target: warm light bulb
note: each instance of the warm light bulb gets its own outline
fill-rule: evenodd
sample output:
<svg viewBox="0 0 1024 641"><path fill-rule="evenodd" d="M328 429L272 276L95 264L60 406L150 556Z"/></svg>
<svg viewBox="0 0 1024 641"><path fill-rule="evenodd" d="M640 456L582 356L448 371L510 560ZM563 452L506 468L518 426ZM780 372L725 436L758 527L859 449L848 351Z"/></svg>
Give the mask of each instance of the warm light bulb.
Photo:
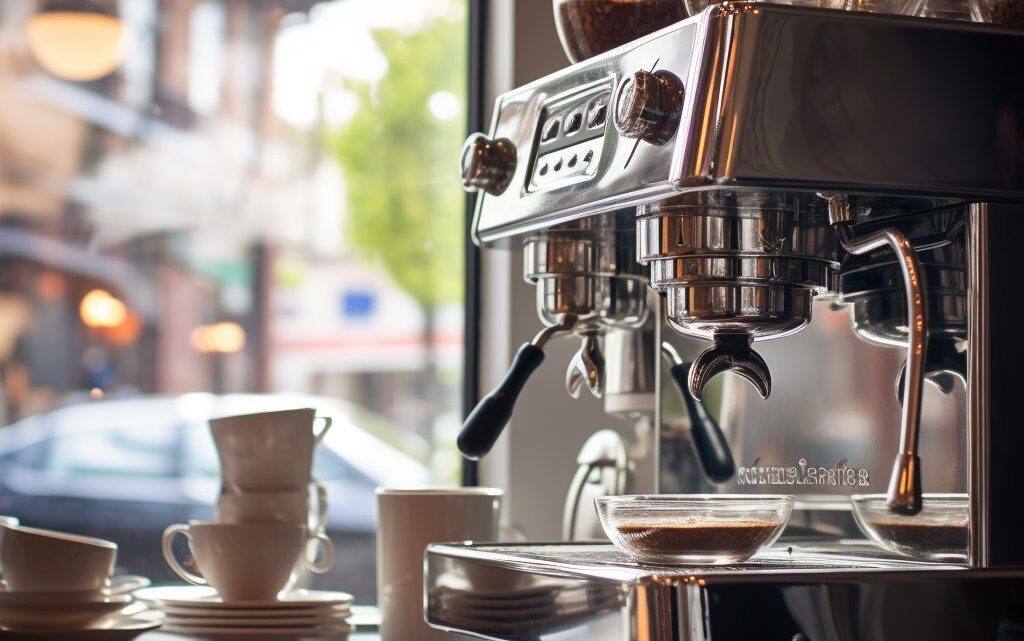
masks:
<svg viewBox="0 0 1024 641"><path fill-rule="evenodd" d="M92 81L110 73L121 63L124 26L117 17L99 13L72 11L43 11L31 17L25 27L30 50L38 64L51 74L67 80L78 81Z"/></svg>
<svg viewBox="0 0 1024 641"><path fill-rule="evenodd" d="M201 325L193 329L190 336L191 345L197 351L203 353L213 353L228 354L237 352L244 348L246 343L246 332L238 323L230 322L221 322L207 325Z"/></svg>
<svg viewBox="0 0 1024 641"><path fill-rule="evenodd" d="M124 303L103 289L95 289L90 291L82 298L79 309L81 319L86 326L92 328L115 328L125 322L128 316L128 311Z"/></svg>

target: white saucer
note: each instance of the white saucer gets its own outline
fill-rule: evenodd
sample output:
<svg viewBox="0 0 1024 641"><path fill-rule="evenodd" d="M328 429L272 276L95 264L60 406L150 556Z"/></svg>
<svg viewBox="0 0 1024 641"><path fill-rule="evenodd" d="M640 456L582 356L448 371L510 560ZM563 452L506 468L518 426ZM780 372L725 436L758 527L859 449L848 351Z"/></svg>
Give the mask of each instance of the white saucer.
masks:
<svg viewBox="0 0 1024 641"><path fill-rule="evenodd" d="M150 582L147 578L134 575L123 575L110 578L108 587L99 591L85 590L23 591L12 591L0 581L0 605L10 604L23 605L56 606L60 604L105 603L111 604L116 603L129 604L132 599L129 593L148 586Z"/></svg>
<svg viewBox="0 0 1024 641"><path fill-rule="evenodd" d="M26 629L62 629L84 627L90 627L113 616L117 616L119 611L125 609L127 602L98 602L35 604L0 604L0 626L8 628Z"/></svg>
<svg viewBox="0 0 1024 641"><path fill-rule="evenodd" d="M166 625L185 626L251 626L286 627L299 626L304 627L327 626L341 624L347 625L347 615L335 617L297 617L283 618L270 616L256 617L184 617L166 613Z"/></svg>
<svg viewBox="0 0 1024 641"><path fill-rule="evenodd" d="M224 602L213 588L205 586L165 586L145 588L134 593L137 598L146 601L159 603L163 606L170 606L207 609L217 611L224 611L236 609L258 609L275 611L306 608L319 609L351 605L353 598L351 594L341 592L297 590L287 594L278 600L256 601L242 601Z"/></svg>
<svg viewBox="0 0 1024 641"><path fill-rule="evenodd" d="M177 617L223 617L239 619L245 619L251 617L271 617L285 621L293 619L313 617L328 618L348 617L353 613L348 606L331 606L319 608L293 608L277 610L232 608L233 609L223 609L192 607L184 607L164 604L162 608L167 614Z"/></svg>
<svg viewBox="0 0 1024 641"><path fill-rule="evenodd" d="M559 609L556 604L551 603L540 607L508 610L497 607L482 608L478 607L449 605L443 609L449 613L460 618L507 620L511 621L520 620L528 620L553 616Z"/></svg>
<svg viewBox="0 0 1024 641"><path fill-rule="evenodd" d="M280 626L276 627L264 626L213 626L185 625L167 623L161 628L163 632L200 636L207 638L218 637L244 637L248 639L256 637L287 636L294 638L333 638L349 635L355 628L349 625L323 626Z"/></svg>
<svg viewBox="0 0 1024 641"><path fill-rule="evenodd" d="M0 590L0 606L8 605L47 607L60 608L68 605L89 604L121 604L126 605L132 602L132 597L126 594L112 595L100 592L76 591L45 591L19 592L4 590Z"/></svg>
<svg viewBox="0 0 1024 641"><path fill-rule="evenodd" d="M14 630L0 626L0 641L129 641L146 632L160 627L163 621L163 613L152 610L148 610L130 615L123 615L109 618L99 625L77 629L65 629L32 631Z"/></svg>
<svg viewBox="0 0 1024 641"><path fill-rule="evenodd" d="M469 591L476 599L501 601L503 603L513 600L530 600L553 596L556 592L557 588L550 586L533 586L535 587L515 588L507 590L483 589L473 589Z"/></svg>
<svg viewBox="0 0 1024 641"><path fill-rule="evenodd" d="M170 634L181 634L200 638L206 641L328 641L348 641L351 632L347 631L329 632L310 632L296 633L291 631L282 633L271 633L261 630L257 632L243 631L215 632L205 632L166 630Z"/></svg>

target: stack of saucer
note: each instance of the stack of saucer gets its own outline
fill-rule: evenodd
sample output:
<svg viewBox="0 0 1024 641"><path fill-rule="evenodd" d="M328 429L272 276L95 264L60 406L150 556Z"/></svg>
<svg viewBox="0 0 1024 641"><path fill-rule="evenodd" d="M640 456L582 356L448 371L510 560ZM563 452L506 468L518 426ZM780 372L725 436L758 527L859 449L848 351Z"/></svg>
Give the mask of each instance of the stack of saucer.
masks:
<svg viewBox="0 0 1024 641"><path fill-rule="evenodd" d="M553 616L558 612L558 589L552 586L532 586L507 590L491 590L473 589L469 591L439 590L434 592L431 599L444 613L446 617L471 625L483 625L496 632L514 633Z"/></svg>
<svg viewBox="0 0 1024 641"><path fill-rule="evenodd" d="M235 640L312 638L344 641L354 629L350 623L352 596L348 593L296 590L288 593L275 600L257 601L224 601L212 588L197 586L168 586L143 589L135 593L136 597L152 604L165 612L163 631L212 639L231 639Z"/></svg>
<svg viewBox="0 0 1024 641"><path fill-rule="evenodd" d="M4 584L0 592L0 640L9 641L20 639L75 641L99 640L126 641L160 626L162 614L133 599L129 591L149 584L143 577L111 577L118 547L110 542L58 532L24 527L6 519L2 525L3 540L0 544L0 566L4 573Z"/></svg>

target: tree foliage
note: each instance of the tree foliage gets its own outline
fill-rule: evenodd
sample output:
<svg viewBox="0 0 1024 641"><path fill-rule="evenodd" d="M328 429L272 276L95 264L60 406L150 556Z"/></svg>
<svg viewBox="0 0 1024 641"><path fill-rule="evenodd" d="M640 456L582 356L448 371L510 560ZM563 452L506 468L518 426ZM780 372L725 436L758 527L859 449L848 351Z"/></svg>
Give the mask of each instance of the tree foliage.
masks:
<svg viewBox="0 0 1024 641"><path fill-rule="evenodd" d="M353 118L327 134L327 141L345 174L349 205L346 236L365 258L381 263L396 282L427 310L462 299L464 200L458 181L457 162L465 127L464 108L452 119L442 120L431 113L427 103L437 91L452 92L462 107L466 101L466 41L463 0L455 2L456 14L428 19L416 33L380 29L372 34L389 63L385 75L374 84L346 82L345 88L355 95L359 106Z"/></svg>

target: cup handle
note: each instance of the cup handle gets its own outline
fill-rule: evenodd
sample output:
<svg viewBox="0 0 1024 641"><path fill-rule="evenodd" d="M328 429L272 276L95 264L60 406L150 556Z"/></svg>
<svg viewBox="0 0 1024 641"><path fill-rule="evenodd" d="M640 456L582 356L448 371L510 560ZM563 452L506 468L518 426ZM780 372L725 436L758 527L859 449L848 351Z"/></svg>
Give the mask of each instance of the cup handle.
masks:
<svg viewBox="0 0 1024 641"><path fill-rule="evenodd" d="M321 420L324 424L321 430L317 433L315 433L315 443L320 443L331 427L333 422L332 418L328 416L316 416L313 421Z"/></svg>
<svg viewBox="0 0 1024 641"><path fill-rule="evenodd" d="M183 567L174 555L172 544L174 537L179 534L185 536L191 546L192 540L189 531L188 525L182 524L174 524L165 529L162 539L162 549L164 558L171 570L176 574L187 582L198 585L207 585L207 581L202 577L192 573Z"/></svg>
<svg viewBox="0 0 1024 641"><path fill-rule="evenodd" d="M306 565L311 572L318 574L324 574L333 566L335 554L333 543L325 533L318 531L315 535L310 537L310 543L315 539L322 551L322 558L317 562L314 557L306 559Z"/></svg>
<svg viewBox="0 0 1024 641"><path fill-rule="evenodd" d="M312 532L321 533L325 531L326 525L328 504L327 506L327 491L325 485L315 478L312 482L314 488L316 499L313 523Z"/></svg>

